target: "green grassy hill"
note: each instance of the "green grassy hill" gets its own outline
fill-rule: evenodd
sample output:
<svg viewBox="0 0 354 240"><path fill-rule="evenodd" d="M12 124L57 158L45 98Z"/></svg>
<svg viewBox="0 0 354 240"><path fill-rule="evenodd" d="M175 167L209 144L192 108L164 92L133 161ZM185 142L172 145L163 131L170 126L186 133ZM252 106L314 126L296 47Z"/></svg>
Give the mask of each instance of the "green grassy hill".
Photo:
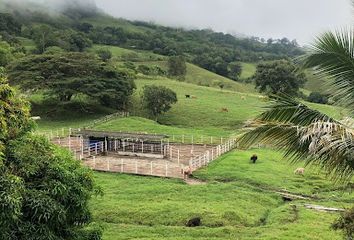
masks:
<svg viewBox="0 0 354 240"><path fill-rule="evenodd" d="M95 221L102 223L105 228L104 240L123 239L240 239L266 239L270 240L277 239L295 240L299 239L316 240L340 240L342 235L330 229L330 225L340 214L313 211L303 207L304 203L333 207L350 207L353 203L353 193L344 192L337 186L325 179L324 175L315 169L306 169L305 176L294 175L293 170L302 165L292 165L282 159L280 154L268 149L254 149L250 151L234 151L220 158L208 167L196 172L195 176L207 182L201 185L188 185L179 180L165 179L114 174L96 173L96 180L106 194L102 197L96 197L91 204ZM284 202L279 195L273 192L279 190L317 196L319 200L305 200L289 202ZM190 228L185 227L186 222L193 217L201 217L202 227ZM249 163L249 157L254 152L258 153L260 157L256 165Z"/></svg>

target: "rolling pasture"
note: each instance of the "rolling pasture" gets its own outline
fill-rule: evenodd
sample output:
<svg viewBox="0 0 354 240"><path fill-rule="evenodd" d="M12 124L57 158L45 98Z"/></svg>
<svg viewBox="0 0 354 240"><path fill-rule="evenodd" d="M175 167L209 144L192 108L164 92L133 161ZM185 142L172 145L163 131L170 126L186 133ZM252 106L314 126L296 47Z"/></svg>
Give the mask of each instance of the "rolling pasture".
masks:
<svg viewBox="0 0 354 240"><path fill-rule="evenodd" d="M330 207L346 208L353 204L353 194L343 187L328 180L325 175L314 166L306 169L304 176L294 175L293 171L298 167L302 167L304 163L292 164L282 158L281 154L271 149L256 149L247 151L235 150L223 156L206 167L194 172L194 176L200 183L191 186L181 180L134 176L122 174L94 173L97 183L102 189L105 195L95 197L90 201L94 221L104 227L104 240L127 239L280 239L319 239L330 240L341 239L340 234L330 229L331 223L338 217L338 213L319 212L305 208L303 204L312 204ZM193 135L198 138L202 136L226 137L240 132L245 121L253 118L261 112L269 103L259 96L251 86L229 80L188 63L188 73L184 82L163 77L156 77L139 75L136 81L137 88L132 98L131 117L114 119L96 126L95 129L116 131L156 133L172 135ZM83 99L75 99L78 110L68 106L51 113L50 104L43 108L41 96L33 96L34 112L44 116L38 123L40 130L59 129L63 127L81 127L102 116L111 113L112 109L98 108L92 103L83 105ZM159 117L158 123L148 119L147 113L141 108L140 95L144 85L162 85L172 89L177 93L178 103L167 113ZM118 64L119 56L124 54L137 56L144 61L135 64L145 63L166 65L165 61L155 61L159 56L117 48L112 50ZM310 104L311 106L339 119L347 113L338 107L325 105ZM278 191L310 196L310 199L284 202ZM185 227L186 222L193 217L201 217L201 226L194 228ZM231 87L223 90L212 84L216 81L223 81ZM255 164L250 164L249 157L254 153L258 154L260 160ZM254 70L252 65L245 64L245 78ZM154 61L145 62L150 58Z"/></svg>
<svg viewBox="0 0 354 240"><path fill-rule="evenodd" d="M91 206L93 213L94 219L105 227L104 240L121 239L295 239L342 239L339 234L331 230L329 226L338 215L337 213L318 212L314 210L306 209L303 205L308 203L334 207L346 207L353 203L353 195L343 190L326 179L324 175L314 168L307 170L304 176L293 175L292 171L299 165L292 165L282 159L280 154L268 149L254 149L250 151L242 151L236 150L222 157L214 162L208 167L198 171L193 175L204 182L199 185L188 185L181 180L165 179L114 174L96 173L96 180L105 192L104 196L93 198ZM280 196L274 192L286 190L295 193L309 194L320 199L284 202ZM186 222L193 217L200 217L202 221L202 226L194 228L185 227ZM253 152L257 152L261 158L255 165L250 163L248 159Z"/></svg>

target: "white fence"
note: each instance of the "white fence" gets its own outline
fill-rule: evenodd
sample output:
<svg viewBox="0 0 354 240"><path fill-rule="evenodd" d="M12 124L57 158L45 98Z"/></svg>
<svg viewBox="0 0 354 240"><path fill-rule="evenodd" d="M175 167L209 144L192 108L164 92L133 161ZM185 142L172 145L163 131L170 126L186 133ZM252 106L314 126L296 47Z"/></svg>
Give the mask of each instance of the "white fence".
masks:
<svg viewBox="0 0 354 240"><path fill-rule="evenodd" d="M237 143L236 139L231 139L226 141L226 142L215 147L210 150L206 151L205 153L190 160L189 165L192 171L194 171L204 166L207 166L208 164L222 155L232 150L237 147Z"/></svg>

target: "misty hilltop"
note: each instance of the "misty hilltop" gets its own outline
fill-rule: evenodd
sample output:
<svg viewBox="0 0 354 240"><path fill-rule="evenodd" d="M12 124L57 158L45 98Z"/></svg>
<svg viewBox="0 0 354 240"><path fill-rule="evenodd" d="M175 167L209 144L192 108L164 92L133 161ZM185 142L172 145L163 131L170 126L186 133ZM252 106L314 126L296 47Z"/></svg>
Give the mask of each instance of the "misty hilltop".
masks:
<svg viewBox="0 0 354 240"><path fill-rule="evenodd" d="M95 0L3 0L4 8L10 10L15 10L22 11L20 10L44 11L48 13L64 13L70 9L76 9L77 11L88 12L93 12L98 10L96 5Z"/></svg>
<svg viewBox="0 0 354 240"><path fill-rule="evenodd" d="M15 45L19 38L34 41L36 48L32 49L33 53L44 52L51 47L56 47L64 51L84 51L94 44L122 47L127 49L142 50L165 56L181 55L189 62L222 76L229 77L232 66L235 62L256 62L262 60L277 60L301 55L303 51L295 40L290 40L286 38L278 39L266 39L255 37L246 37L240 38L233 35L214 31L210 29L194 29L190 30L164 26L153 23L138 21L131 21L119 18L115 18L98 9L94 0L83 0L69 1L53 0L49 1L39 0L5 0L0 6L1 18L0 31L3 39ZM39 36L47 32L45 43Z"/></svg>

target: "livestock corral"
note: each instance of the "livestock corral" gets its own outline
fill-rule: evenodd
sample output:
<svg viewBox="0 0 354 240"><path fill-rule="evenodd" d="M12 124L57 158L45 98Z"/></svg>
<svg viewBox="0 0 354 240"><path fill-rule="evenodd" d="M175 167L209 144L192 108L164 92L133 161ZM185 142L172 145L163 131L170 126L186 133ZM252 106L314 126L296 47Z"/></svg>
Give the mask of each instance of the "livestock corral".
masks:
<svg viewBox="0 0 354 240"><path fill-rule="evenodd" d="M74 154L77 159L82 161L87 166L96 171L113 172L176 178L185 178L193 172L201 167L205 166L218 157L236 147L236 142L234 138L226 141L221 140L221 144L213 144L212 138L206 138L211 142L207 143L184 143L185 137L183 137L183 142L178 142L175 137L170 137L166 135L114 132L79 129L77 130L70 130L68 136L62 137L57 136L50 139L54 143L67 148Z"/></svg>

